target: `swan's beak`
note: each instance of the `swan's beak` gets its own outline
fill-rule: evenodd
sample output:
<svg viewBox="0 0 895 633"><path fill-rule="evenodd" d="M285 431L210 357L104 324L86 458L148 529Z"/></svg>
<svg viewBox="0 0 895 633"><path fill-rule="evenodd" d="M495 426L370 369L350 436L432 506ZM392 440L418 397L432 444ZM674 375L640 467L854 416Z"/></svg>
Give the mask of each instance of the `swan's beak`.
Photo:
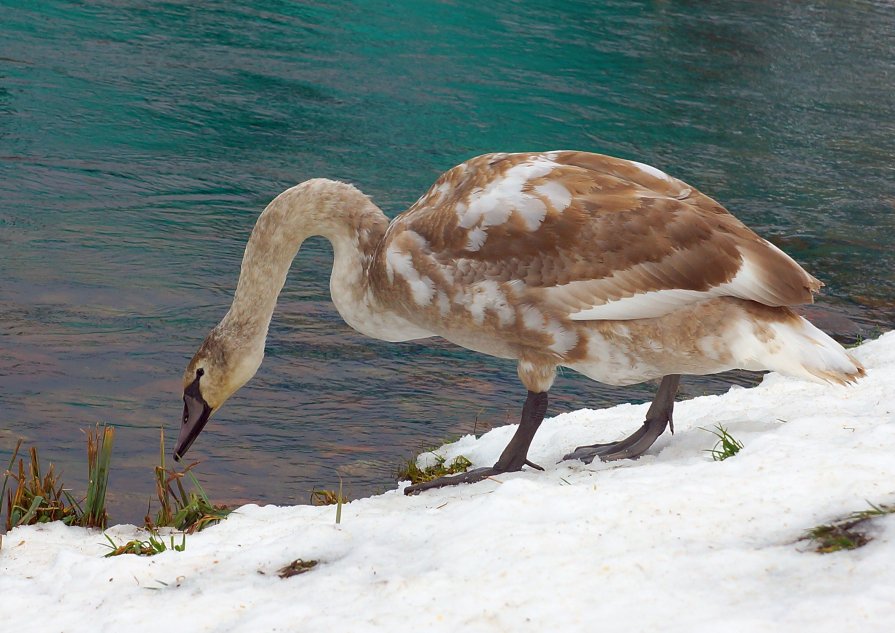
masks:
<svg viewBox="0 0 895 633"><path fill-rule="evenodd" d="M207 423L212 412L211 408L202 397L198 389L198 379L184 393L184 408L182 425L174 452L174 461L180 461ZM194 384L196 388L192 389Z"/></svg>

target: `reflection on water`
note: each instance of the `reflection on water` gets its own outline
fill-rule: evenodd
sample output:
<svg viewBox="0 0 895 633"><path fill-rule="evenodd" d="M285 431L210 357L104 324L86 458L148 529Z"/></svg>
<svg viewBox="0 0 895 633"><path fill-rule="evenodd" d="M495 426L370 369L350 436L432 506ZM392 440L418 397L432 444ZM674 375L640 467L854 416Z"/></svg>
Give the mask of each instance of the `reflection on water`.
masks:
<svg viewBox="0 0 895 633"><path fill-rule="evenodd" d="M82 490L85 471L81 429L103 420L118 425L112 518L139 522L151 489L160 426L174 434L179 416L179 373L205 333L226 312L247 235L259 210L280 190L314 175L354 181L391 215L410 205L441 171L483 151L578 148L636 158L680 176L722 201L751 226L786 249L828 284L820 311L812 313L826 328L846 336L892 326L895 302L891 236L895 230L895 95L895 17L888 2L561 2L421 3L404 0L376 9L347 2L155 3L109 0L83 5L51 1L6 3L0 54L0 449L7 453L22 435L65 471L66 481ZM512 365L438 342L391 345L363 338L342 323L326 296L330 247L320 239L307 242L291 274L272 325L267 357L259 375L222 410L192 450L212 496L229 501L304 502L313 486L333 487L341 473L354 496L388 488L394 464L422 444L513 420L522 398ZM653 385L611 389L566 372L553 390L552 412L651 398ZM737 374L685 381L685 395L717 392L756 377Z"/></svg>

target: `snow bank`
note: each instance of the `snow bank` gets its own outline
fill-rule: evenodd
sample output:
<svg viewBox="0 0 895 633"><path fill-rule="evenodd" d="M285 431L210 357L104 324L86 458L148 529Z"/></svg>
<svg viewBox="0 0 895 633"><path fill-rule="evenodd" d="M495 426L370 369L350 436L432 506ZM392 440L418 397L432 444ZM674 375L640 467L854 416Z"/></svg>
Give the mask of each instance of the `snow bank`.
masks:
<svg viewBox="0 0 895 633"><path fill-rule="evenodd" d="M666 435L640 460L605 464L555 463L576 445L623 437L640 425L647 405L576 411L544 421L529 457L548 468L405 498L399 490L346 504L337 527L334 507L243 507L220 525L187 538L187 551L106 559L102 534L55 525L19 528L4 537L0 558L0 611L5 631L352 631L581 631L585 630L895 632L895 514L877 520L872 542L856 550L820 556L799 540L805 530L875 503L895 503L895 332L854 350L869 375L854 387L824 387L771 374L757 387L677 403L675 411L676 436ZM466 437L444 448L446 457L465 454L476 466L492 464L514 430L503 426L478 439ZM717 463L708 456L716 438L701 429L721 423L746 446L736 457ZM283 580L276 571L297 558L321 561L311 572ZM119 543L143 534L131 525L107 530Z"/></svg>

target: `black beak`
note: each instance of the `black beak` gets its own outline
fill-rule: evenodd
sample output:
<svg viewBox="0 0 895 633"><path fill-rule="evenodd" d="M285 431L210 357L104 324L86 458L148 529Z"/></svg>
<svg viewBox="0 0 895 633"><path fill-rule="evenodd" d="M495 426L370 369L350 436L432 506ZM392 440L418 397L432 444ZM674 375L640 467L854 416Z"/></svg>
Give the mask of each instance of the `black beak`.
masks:
<svg viewBox="0 0 895 633"><path fill-rule="evenodd" d="M199 377L183 392L184 407L182 425L173 456L175 460L179 462L185 454L206 425L212 412L209 406L201 395L199 388Z"/></svg>

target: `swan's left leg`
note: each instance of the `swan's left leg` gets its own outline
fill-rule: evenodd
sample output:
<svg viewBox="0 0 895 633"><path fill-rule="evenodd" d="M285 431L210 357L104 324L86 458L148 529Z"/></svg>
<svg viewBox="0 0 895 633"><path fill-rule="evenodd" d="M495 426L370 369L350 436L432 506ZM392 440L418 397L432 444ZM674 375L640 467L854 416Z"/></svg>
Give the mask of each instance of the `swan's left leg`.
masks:
<svg viewBox="0 0 895 633"><path fill-rule="evenodd" d="M641 428L630 436L618 442L580 446L574 451L564 456L564 460L577 459L589 464L596 456L603 461L611 461L621 459L632 459L638 457L648 450L669 424L674 433L672 416L674 401L680 381L680 375L673 374L664 376L647 413L646 419Z"/></svg>
<svg viewBox="0 0 895 633"><path fill-rule="evenodd" d="M464 483L474 483L495 475L521 470L524 464L542 471L543 468L527 460L527 453L534 436L545 415L548 402L547 391L537 393L529 391L524 405L520 422L517 430L493 467L478 468L458 475L441 477L432 481L408 486L404 491L408 496L425 490Z"/></svg>

